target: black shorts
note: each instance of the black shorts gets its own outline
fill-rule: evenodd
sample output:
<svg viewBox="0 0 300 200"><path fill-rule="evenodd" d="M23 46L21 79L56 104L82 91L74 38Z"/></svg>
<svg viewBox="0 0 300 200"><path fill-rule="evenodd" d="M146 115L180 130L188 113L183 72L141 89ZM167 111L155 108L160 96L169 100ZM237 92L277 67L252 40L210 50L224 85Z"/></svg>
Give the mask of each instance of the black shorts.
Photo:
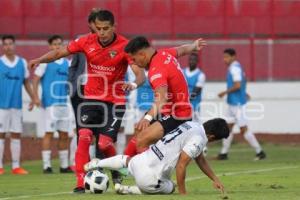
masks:
<svg viewBox="0 0 300 200"><path fill-rule="evenodd" d="M126 109L126 105L119 105L108 102L101 101L95 100L90 100L86 99L88 100L84 100L80 106L80 119L79 128L88 128L92 130L94 135L98 136L100 134L106 135L112 138L114 142L117 140L117 135L119 131L124 114Z"/></svg>
<svg viewBox="0 0 300 200"><path fill-rule="evenodd" d="M158 121L162 126L164 130L164 135L165 135L171 131L175 129L179 126L187 121L191 121L191 119L175 119L173 116L169 115L165 115L163 116L157 120L155 121ZM156 122L154 121L152 122L150 123L152 123Z"/></svg>

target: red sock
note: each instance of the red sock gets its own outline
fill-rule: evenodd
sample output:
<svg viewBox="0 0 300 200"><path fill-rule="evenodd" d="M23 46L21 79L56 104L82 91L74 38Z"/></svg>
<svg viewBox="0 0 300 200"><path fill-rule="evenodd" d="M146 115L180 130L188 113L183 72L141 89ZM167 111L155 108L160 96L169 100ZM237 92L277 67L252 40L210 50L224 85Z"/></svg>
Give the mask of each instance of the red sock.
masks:
<svg viewBox="0 0 300 200"><path fill-rule="evenodd" d="M129 141L127 145L125 150L124 151L124 155L128 155L128 156L132 157L136 155L137 155L136 139L136 138L134 135Z"/></svg>
<svg viewBox="0 0 300 200"><path fill-rule="evenodd" d="M92 141L92 137L93 133L92 132L90 129L82 128L84 129L80 129L79 132L78 144L75 156L75 165L77 181L77 187L84 187L84 176L85 174L84 169L84 165L89 162L90 159L89 154L89 148Z"/></svg>
<svg viewBox="0 0 300 200"><path fill-rule="evenodd" d="M98 147L101 152L103 152L106 158L111 157L116 155L116 152L112 138L108 136L100 134L99 136Z"/></svg>

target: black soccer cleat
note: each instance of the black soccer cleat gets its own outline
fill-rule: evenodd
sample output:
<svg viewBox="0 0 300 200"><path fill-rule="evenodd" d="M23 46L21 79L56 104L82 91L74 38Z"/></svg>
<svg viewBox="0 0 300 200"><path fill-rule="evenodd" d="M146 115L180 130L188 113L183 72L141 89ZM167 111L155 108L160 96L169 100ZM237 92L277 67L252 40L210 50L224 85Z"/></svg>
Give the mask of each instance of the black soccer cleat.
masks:
<svg viewBox="0 0 300 200"><path fill-rule="evenodd" d="M256 155L255 159L254 160L256 161L266 159L266 155L264 151L262 151L257 154Z"/></svg>
<svg viewBox="0 0 300 200"><path fill-rule="evenodd" d="M113 170L111 170L111 174L113 183L113 185L118 184L122 184L123 179L121 173L117 171Z"/></svg>
<svg viewBox="0 0 300 200"><path fill-rule="evenodd" d="M60 168L60 173L73 173L73 170L69 167L65 168Z"/></svg>
<svg viewBox="0 0 300 200"><path fill-rule="evenodd" d="M81 194L85 193L85 189L82 187L77 187L73 189L73 193L76 194Z"/></svg>
<svg viewBox="0 0 300 200"><path fill-rule="evenodd" d="M42 171L44 172L42 173L47 174L53 174L53 171L51 167L48 167Z"/></svg>
<svg viewBox="0 0 300 200"><path fill-rule="evenodd" d="M215 158L218 160L228 160L228 155L226 154L220 154L222 153L218 154L219 155Z"/></svg>

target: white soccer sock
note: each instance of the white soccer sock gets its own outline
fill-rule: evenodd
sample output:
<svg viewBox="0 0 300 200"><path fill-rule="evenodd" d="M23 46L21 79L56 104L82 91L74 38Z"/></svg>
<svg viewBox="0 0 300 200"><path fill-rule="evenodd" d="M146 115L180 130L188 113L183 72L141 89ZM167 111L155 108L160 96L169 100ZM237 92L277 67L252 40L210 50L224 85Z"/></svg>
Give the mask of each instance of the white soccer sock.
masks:
<svg viewBox="0 0 300 200"><path fill-rule="evenodd" d="M3 159L4 151L5 143L5 139L0 139L0 168L3 168Z"/></svg>
<svg viewBox="0 0 300 200"><path fill-rule="evenodd" d="M256 153L260 153L262 150L262 149L255 136L252 132L248 130L244 135L245 140L255 149Z"/></svg>
<svg viewBox="0 0 300 200"><path fill-rule="evenodd" d="M10 142L10 147L12 159L12 169L19 168L20 166L20 160L21 144L20 139L12 139L11 137Z"/></svg>
<svg viewBox="0 0 300 200"><path fill-rule="evenodd" d="M51 169L51 150L43 150L42 152L43 168L43 169L47 169L49 166Z"/></svg>
<svg viewBox="0 0 300 200"><path fill-rule="evenodd" d="M89 150L90 159L96 158L95 157L95 145L93 144L94 145L90 145Z"/></svg>
<svg viewBox="0 0 300 200"><path fill-rule="evenodd" d="M231 132L227 138L222 140L222 148L220 152L220 154L227 154L229 151L232 141L234 137L234 134Z"/></svg>
<svg viewBox="0 0 300 200"><path fill-rule="evenodd" d="M127 167L126 165L126 161L128 157L129 156L123 155L117 155L115 156L101 160L100 159L98 167L107 168L112 170L116 170Z"/></svg>
<svg viewBox="0 0 300 200"><path fill-rule="evenodd" d="M59 150L60 168L61 166L61 168L65 168L69 167L68 158L68 150Z"/></svg>
<svg viewBox="0 0 300 200"><path fill-rule="evenodd" d="M77 147L77 137L75 134L72 138L70 145L70 165L75 165L75 154Z"/></svg>

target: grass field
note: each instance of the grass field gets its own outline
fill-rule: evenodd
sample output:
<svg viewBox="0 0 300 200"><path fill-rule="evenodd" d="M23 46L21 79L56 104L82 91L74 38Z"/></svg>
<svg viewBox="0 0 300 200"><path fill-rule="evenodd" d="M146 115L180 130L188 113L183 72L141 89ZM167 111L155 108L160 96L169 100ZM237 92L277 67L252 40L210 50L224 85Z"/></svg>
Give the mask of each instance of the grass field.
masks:
<svg viewBox="0 0 300 200"><path fill-rule="evenodd" d="M219 176L224 184L228 194L228 199L259 200L300 200L300 150L299 146L294 146L270 145L263 145L268 156L268 160L253 162L254 152L246 145L233 145L229 161L210 161L211 165ZM177 192L173 195L139 196L122 196L116 195L111 188L107 193L98 195L92 194L75 195L70 192L74 186L74 175L63 175L56 173L52 175L43 175L41 172L41 161L32 161L23 163L25 168L30 170L30 175L24 176L14 176L9 173L0 176L0 200L23 199L37 200L46 199L64 200L68 199L72 200L83 199L111 199L116 200L139 199L158 199L162 200L193 199L206 200L217 199L221 199L219 192L213 189L211 181L201 173L193 163L189 168L187 175L187 189L189 194L183 197L179 196ZM217 154L218 146L209 147L209 156L213 156ZM133 183L132 178L126 178L125 183ZM54 162L54 169L58 170L58 162ZM9 172L9 166L5 166L6 171Z"/></svg>

